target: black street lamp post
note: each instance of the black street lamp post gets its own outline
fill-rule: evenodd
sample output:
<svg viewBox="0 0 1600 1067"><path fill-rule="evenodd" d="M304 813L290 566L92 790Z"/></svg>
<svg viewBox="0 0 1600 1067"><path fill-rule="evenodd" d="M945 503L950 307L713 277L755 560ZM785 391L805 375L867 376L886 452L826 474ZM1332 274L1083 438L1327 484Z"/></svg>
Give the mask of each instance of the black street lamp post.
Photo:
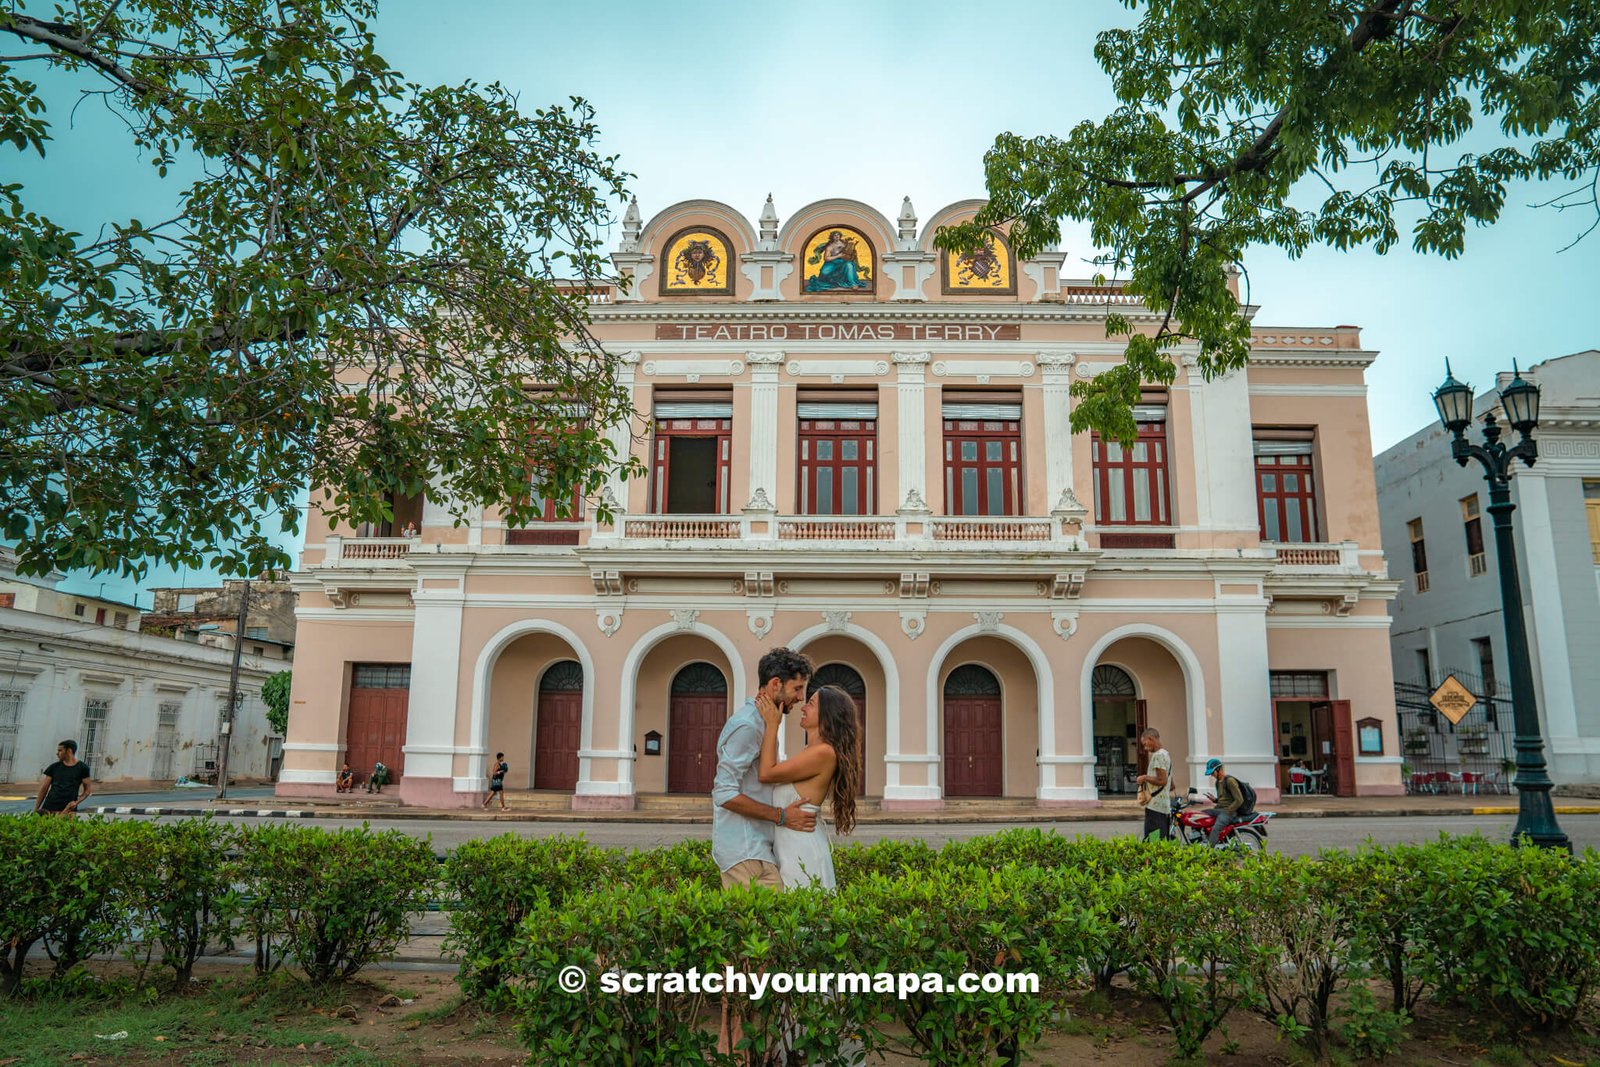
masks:
<svg viewBox="0 0 1600 1067"><path fill-rule="evenodd" d="M1510 479L1516 459L1531 467L1537 458L1537 445L1532 435L1538 424L1539 387L1521 378L1514 365L1513 380L1499 393L1506 420L1520 435L1516 445L1509 448L1500 441L1503 432L1492 409L1484 416L1483 446L1467 441L1464 432L1472 420L1473 394L1471 387L1453 379L1447 362L1447 378L1433 396L1442 425L1453 435L1452 456L1461 467L1474 458L1483 466L1489 489L1489 512L1493 517L1515 726L1516 774L1514 782L1519 795L1519 814L1511 841L1572 850L1571 842L1558 825L1550 795L1552 787L1544 755L1544 744L1535 700L1512 523Z"/></svg>

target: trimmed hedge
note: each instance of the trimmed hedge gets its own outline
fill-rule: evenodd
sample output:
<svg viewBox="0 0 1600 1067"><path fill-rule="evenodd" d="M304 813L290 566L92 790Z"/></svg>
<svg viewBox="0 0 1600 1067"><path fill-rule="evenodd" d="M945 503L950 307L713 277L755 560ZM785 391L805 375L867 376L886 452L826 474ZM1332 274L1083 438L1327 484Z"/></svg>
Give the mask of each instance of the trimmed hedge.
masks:
<svg viewBox="0 0 1600 1067"><path fill-rule="evenodd" d="M206 819L161 822L0 814L0 994L16 994L31 950L42 944L56 963L39 990L57 989L84 960L119 949L147 965L159 947L161 964L180 987L189 980L195 961L212 945L230 946L241 932L257 940L257 970L272 970L287 958L316 983L349 979L369 963L388 957L409 934L410 919L438 895L438 865L429 844L395 832L375 833L363 828L330 832L295 826L239 827Z"/></svg>
<svg viewBox="0 0 1600 1067"><path fill-rule="evenodd" d="M289 824L246 829L206 820L156 822L0 816L0 993L16 993L29 955L43 944L56 965L29 988L57 990L86 958L117 949L160 962L181 985L207 947L252 937L262 972L291 961L313 981L337 982L394 953L419 911L442 898L451 911L446 950L458 954L463 992L487 1005L517 1011L523 1040L537 1061L673 1063L716 1058L706 1015L721 998L687 990L620 996L598 988L606 972L885 973L897 975L1036 974L1039 992L935 993L921 986L825 995L806 990L729 997L749 1050L765 1057L785 1046L811 1063L837 1062L891 1048L941 1064L1018 1063L1038 1044L1052 1015L1075 990L1108 987L1119 974L1163 1009L1180 1055L1194 1055L1236 1008L1258 1013L1325 1058L1339 1041L1355 1056L1380 1056L1397 1046L1415 1008L1427 997L1492 1012L1514 1031L1561 1029L1592 1007L1600 982L1600 857L1501 846L1474 837L1304 857L1219 853L1161 842L1067 838L1040 830L1011 831L933 849L917 841L836 848L837 892L723 889L705 841L635 852L593 847L580 838L522 839L510 835L460 845L440 867L427 841L357 828L331 832ZM555 977L568 965L582 968L590 983L580 994L561 991ZM1368 979L1388 987L1375 1000Z"/></svg>
<svg viewBox="0 0 1600 1067"><path fill-rule="evenodd" d="M1235 1009L1254 1011L1324 1058L1338 1040L1357 1056L1381 1056L1397 1047L1420 997L1489 1005L1514 1030L1568 1026L1600 990L1600 858L1494 845L1477 838L1301 857L1220 853L1161 842L1064 838L1041 830L1016 830L932 849L918 842L837 847L838 892L720 891L703 843L632 854L565 841L540 852L560 859L520 871L524 888L539 883L538 902L515 929L499 926L496 996L516 1006L525 1043L538 1062L600 1058L641 1064L698 1061L715 1047L703 1015L718 998L689 992L609 995L595 988L605 971L885 972L894 973L1032 972L1040 977L1039 994L768 994L757 1002L733 996L750 1052L770 1054L782 1039L808 1062L849 1062L843 1048L902 1051L940 1064L1019 1062L1039 1041L1049 1018L1075 988L1107 987L1119 973L1167 1014L1179 1055L1193 1056ZM563 993L554 979L568 965L583 969L591 984L580 994ZM606 872L611 884L562 881L573 870ZM1375 1001L1365 983L1372 976L1391 983L1390 1002Z"/></svg>

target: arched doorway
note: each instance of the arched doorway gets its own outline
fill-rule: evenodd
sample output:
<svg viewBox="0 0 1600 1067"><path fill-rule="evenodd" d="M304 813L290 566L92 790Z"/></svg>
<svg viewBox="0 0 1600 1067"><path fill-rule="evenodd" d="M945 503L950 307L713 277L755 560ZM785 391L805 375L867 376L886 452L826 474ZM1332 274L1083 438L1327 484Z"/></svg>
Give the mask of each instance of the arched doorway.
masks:
<svg viewBox="0 0 1600 1067"><path fill-rule="evenodd" d="M728 683L721 670L709 663L695 662L680 669L673 678L670 690L667 791L671 793L710 793L714 783L717 739L728 715Z"/></svg>
<svg viewBox="0 0 1600 1067"><path fill-rule="evenodd" d="M844 663L828 663L819 667L808 685L808 696L822 686L833 685L845 691L854 701L857 709L860 744L858 752L858 795L866 795L867 701L865 681L855 669Z"/></svg>
<svg viewBox="0 0 1600 1067"><path fill-rule="evenodd" d="M1094 668L1091 681L1096 787L1101 794L1119 794L1135 792L1134 777L1143 772L1147 757L1137 740L1146 725L1145 703L1137 698L1137 689L1132 677L1120 667L1101 663Z"/></svg>
<svg viewBox="0 0 1600 1067"><path fill-rule="evenodd" d="M977 664L967 664L954 669L946 679L943 690L944 732L944 794L949 797L964 796L1000 796L1003 792L1002 723L1003 718L1000 682L990 670Z"/></svg>
<svg viewBox="0 0 1600 1067"><path fill-rule="evenodd" d="M533 789L574 791L578 779L584 678L581 665L575 661L564 660L551 665L543 674L539 683L533 755Z"/></svg>

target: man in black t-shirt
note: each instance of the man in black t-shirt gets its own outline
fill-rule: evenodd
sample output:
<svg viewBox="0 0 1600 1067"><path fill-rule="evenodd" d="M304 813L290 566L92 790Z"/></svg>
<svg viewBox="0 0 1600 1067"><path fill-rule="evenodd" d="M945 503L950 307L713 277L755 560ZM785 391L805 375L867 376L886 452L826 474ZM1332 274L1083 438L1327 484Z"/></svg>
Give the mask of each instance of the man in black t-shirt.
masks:
<svg viewBox="0 0 1600 1067"><path fill-rule="evenodd" d="M44 769L37 796L35 812L47 814L74 813L81 801L86 799L93 793L90 769L86 763L77 759L77 742L69 739L61 742L56 751L57 761Z"/></svg>

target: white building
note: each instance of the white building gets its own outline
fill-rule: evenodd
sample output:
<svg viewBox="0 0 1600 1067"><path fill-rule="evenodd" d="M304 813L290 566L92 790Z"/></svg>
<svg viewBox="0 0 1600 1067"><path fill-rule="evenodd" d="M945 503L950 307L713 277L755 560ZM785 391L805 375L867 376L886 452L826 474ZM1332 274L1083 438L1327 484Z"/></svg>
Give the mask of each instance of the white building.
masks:
<svg viewBox="0 0 1600 1067"><path fill-rule="evenodd" d="M1436 422L1383 452L1375 462L1384 551L1403 586L1393 606L1392 669L1399 689L1421 693L1454 672L1490 706L1483 720L1451 728L1423 712L1413 725L1401 711L1406 755L1427 754L1454 768L1484 754L1496 765L1508 750L1512 727L1507 654L1487 485L1477 461L1460 467L1452 460L1449 434ZM1518 462L1511 481L1518 563L1535 688L1552 778L1559 783L1600 783L1600 706L1592 697L1600 688L1600 349L1547 360L1521 373L1542 389L1537 461L1531 469ZM1493 406L1510 375L1504 374L1475 400L1475 424ZM1467 432L1479 442L1478 425Z"/></svg>
<svg viewBox="0 0 1600 1067"><path fill-rule="evenodd" d="M58 592L53 582L16 578L11 554L0 547L0 583L9 597L0 610L0 781L34 786L62 739L74 738L97 783L151 780L170 782L180 775L203 775L214 767L217 742L229 686L232 651L139 632L137 608L116 606L130 614L126 624L94 621L111 603ZM283 664L249 652L248 645L240 667L240 700L229 758L230 778L267 778L276 762L279 740L271 736L260 695L263 682ZM81 616L72 611L81 602L88 608ZM23 603L33 606L60 610L24 610Z"/></svg>

